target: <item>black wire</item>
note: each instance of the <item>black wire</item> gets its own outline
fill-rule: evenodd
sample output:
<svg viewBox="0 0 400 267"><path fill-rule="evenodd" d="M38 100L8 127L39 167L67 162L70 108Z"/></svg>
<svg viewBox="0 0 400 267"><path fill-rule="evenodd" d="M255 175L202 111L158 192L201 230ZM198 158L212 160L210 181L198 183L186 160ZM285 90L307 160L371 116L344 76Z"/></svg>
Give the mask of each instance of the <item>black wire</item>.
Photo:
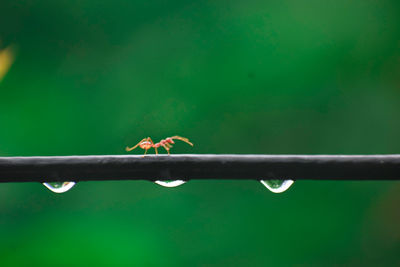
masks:
<svg viewBox="0 0 400 267"><path fill-rule="evenodd" d="M33 181L42 182L67 181L114 180L171 180L178 179L182 180L199 179L247 179L251 180L272 179L288 179L297 180L304 179L327 180L400 180L400 155L208 155L190 154L188 155L148 155L144 157L140 155L76 156L38 157L0 157L0 182L29 182Z"/></svg>

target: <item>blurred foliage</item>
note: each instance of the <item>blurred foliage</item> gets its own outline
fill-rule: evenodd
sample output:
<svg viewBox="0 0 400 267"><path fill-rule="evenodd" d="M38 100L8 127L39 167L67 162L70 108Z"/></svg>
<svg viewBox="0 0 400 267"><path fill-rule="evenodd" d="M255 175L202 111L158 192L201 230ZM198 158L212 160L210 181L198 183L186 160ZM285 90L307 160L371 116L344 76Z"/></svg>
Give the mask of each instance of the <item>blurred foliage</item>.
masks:
<svg viewBox="0 0 400 267"><path fill-rule="evenodd" d="M172 153L243 153L356 154L399 153L400 116L400 3L394 0L278 1L161 1L94 1L5 0L0 3L0 50L14 46L15 61L0 84L0 156L123 154L125 146L135 144L144 137L151 136L155 141L176 134L190 138L195 148L177 143ZM121 264L186 266L191 265L284 266L292 265L317 266L341 265L366 266L400 265L400 214L397 207L400 200L399 182L359 182L299 181L283 194L271 194L257 181L192 181L176 189L167 189L145 181L128 181L80 183L67 193L57 196L38 184L1 184L0 189L0 256L2 265L50 266L55 264L98 265Z"/></svg>
<svg viewBox="0 0 400 267"><path fill-rule="evenodd" d="M0 83L2 79L8 71L12 64L14 59L14 54L11 47L9 47L2 50L0 50Z"/></svg>

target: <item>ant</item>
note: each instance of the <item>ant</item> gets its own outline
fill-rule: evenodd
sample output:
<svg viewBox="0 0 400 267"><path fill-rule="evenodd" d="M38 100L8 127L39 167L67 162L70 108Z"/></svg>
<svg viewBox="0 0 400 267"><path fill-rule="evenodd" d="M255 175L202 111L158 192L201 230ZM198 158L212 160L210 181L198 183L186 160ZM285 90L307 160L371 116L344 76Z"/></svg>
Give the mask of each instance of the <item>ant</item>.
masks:
<svg viewBox="0 0 400 267"><path fill-rule="evenodd" d="M169 156L170 154L170 149L175 142L172 140L175 139L180 140L187 143L192 146L194 145L186 138L178 136L172 136L174 137L169 137L165 139L163 139L159 142L158 143L154 143L150 137L145 138L140 141L139 143L134 146L130 148L126 146L126 151L131 151L138 147L138 146L143 149L145 150L144 156L148 152L146 151L153 147L155 150L157 156L158 152L157 148L161 146L165 148L165 149L168 153Z"/></svg>

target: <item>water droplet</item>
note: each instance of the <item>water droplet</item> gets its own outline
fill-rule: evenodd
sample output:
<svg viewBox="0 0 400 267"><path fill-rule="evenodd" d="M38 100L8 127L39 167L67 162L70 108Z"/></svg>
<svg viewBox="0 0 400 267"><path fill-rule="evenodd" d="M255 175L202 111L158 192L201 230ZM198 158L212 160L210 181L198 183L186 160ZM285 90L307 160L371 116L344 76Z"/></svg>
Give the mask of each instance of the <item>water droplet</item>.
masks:
<svg viewBox="0 0 400 267"><path fill-rule="evenodd" d="M287 190L294 182L293 180L284 180L273 179L269 180L260 180L261 183L272 192L275 193L281 193Z"/></svg>
<svg viewBox="0 0 400 267"><path fill-rule="evenodd" d="M186 181L180 180L174 180L164 181L159 180L155 181L156 184L166 187L176 187L181 185L185 183L186 183Z"/></svg>
<svg viewBox="0 0 400 267"><path fill-rule="evenodd" d="M50 182L48 183L43 183L43 185L47 187L50 190L55 193L62 193L66 192L72 188L75 184L75 182Z"/></svg>

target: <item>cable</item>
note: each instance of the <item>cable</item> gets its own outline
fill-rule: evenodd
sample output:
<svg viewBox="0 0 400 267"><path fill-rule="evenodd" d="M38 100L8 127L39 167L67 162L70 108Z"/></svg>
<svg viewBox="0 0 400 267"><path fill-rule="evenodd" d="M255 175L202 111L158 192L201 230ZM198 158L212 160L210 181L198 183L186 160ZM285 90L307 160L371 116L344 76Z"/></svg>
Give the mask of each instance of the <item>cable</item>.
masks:
<svg viewBox="0 0 400 267"><path fill-rule="evenodd" d="M73 156L39 157L0 157L0 182L42 182L108 180L149 180L153 181L161 179L165 180L216 179L246 179L250 180L273 179L286 179L299 180L303 179L324 180L400 180L400 155L246 155L182 154L180 155L148 155L144 157L140 155Z"/></svg>

